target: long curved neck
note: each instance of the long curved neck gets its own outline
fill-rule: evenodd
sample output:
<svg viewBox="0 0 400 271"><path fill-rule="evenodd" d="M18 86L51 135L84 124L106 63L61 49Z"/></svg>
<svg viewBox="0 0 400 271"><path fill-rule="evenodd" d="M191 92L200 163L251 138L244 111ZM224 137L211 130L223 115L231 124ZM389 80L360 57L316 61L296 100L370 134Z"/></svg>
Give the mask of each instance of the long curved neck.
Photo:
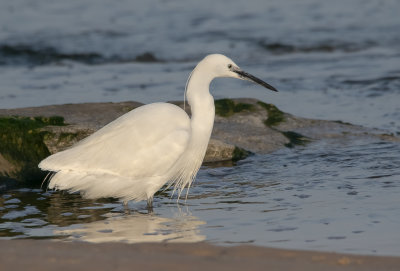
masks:
<svg viewBox="0 0 400 271"><path fill-rule="evenodd" d="M191 107L191 134L189 144L186 150L174 168L178 172L176 175L176 171L172 170L171 178L175 184L175 189L178 189L180 194L184 187L190 187L203 161L211 134L214 122L215 112L214 100L209 91L209 85L214 77L209 72L207 65L202 62L200 62L193 71L189 79L187 86L187 100Z"/></svg>
<svg viewBox="0 0 400 271"><path fill-rule="evenodd" d="M211 133L213 125L215 115L215 111L214 100L212 96L209 91L209 87L211 82L215 77L207 73L207 67L200 62L193 71L189 80L187 88L187 98L188 102L191 107L192 118L192 129L209 130L208 132Z"/></svg>

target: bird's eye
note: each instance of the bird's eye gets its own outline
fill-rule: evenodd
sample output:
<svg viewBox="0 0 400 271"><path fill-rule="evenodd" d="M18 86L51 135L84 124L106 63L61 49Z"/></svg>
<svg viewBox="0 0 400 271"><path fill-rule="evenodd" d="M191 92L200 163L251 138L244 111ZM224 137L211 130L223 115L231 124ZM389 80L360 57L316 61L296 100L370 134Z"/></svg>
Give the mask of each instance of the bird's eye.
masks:
<svg viewBox="0 0 400 271"><path fill-rule="evenodd" d="M227 68L228 66L228 69L230 69L232 68L232 64L228 64Z"/></svg>

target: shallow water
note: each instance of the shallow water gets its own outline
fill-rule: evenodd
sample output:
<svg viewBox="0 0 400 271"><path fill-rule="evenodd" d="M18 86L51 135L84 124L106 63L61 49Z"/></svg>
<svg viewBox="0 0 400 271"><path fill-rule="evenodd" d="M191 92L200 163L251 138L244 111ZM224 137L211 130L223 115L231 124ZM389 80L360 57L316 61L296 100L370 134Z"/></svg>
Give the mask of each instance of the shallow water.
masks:
<svg viewBox="0 0 400 271"><path fill-rule="evenodd" d="M191 70L204 55L217 52L226 54L244 69L264 79L280 90L278 94L263 91L259 87L235 80L219 79L212 83L212 93L216 98L233 97L252 97L276 104L282 110L299 116L343 121L381 129L395 134L400 132L400 37L399 1L362 0L321 2L317 0L275 1L184 1L133 1L83 0L79 1L17 0L0 2L0 108L9 108L69 103L136 100L144 103L171 100L182 100L185 82ZM400 144L367 139L351 138L344 140L326 140L293 149L285 149L269 155L255 155L231 167L202 167L186 202L171 199L168 191L155 198L155 214L148 215L144 203L131 203L129 215L119 202L112 200L87 201L78 195L27 188L3 192L0 199L0 238L44 238L70 240L139 242L144 241L207 241L218 244L250 243L265 246L373 254L400 255L400 170Z"/></svg>
<svg viewBox="0 0 400 271"><path fill-rule="evenodd" d="M400 144L377 141L355 139L347 142L333 140L316 142L302 148L282 150L269 155L256 155L242 161L232 167L203 167L186 201L176 201L168 191L156 196L154 213L148 214L145 203L130 203L128 212L119 201L103 200L94 201L82 199L79 195L35 189L20 189L6 192L0 200L0 239L21 238L57 238L63 240L77 240L94 242L117 241L133 243L138 242L185 242L208 241L215 244L224 245L248 243L264 246L381 255L400 255L400 237L399 233L400 217L399 199L400 187Z"/></svg>

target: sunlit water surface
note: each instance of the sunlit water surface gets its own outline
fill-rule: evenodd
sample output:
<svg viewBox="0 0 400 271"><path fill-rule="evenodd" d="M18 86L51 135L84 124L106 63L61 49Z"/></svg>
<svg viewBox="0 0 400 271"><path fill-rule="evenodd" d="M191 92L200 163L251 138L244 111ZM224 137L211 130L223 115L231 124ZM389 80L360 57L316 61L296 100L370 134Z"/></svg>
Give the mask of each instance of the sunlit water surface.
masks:
<svg viewBox="0 0 400 271"><path fill-rule="evenodd" d="M316 142L304 147L282 150L269 155L256 155L242 161L232 167L203 167L186 201L180 200L178 204L168 191L156 196L154 213L148 214L145 203L130 203L127 210L119 201L109 200L94 201L82 199L79 195L33 189L18 189L3 194L0 200L0 234L2 239L19 238L43 238L97 242L116 241L133 243L138 242L187 242L208 241L215 244L224 245L245 243L265 246L367 254L400 255L400 237L399 233L400 217L399 199L400 189L400 144L380 141L352 139L348 141L334 140Z"/></svg>

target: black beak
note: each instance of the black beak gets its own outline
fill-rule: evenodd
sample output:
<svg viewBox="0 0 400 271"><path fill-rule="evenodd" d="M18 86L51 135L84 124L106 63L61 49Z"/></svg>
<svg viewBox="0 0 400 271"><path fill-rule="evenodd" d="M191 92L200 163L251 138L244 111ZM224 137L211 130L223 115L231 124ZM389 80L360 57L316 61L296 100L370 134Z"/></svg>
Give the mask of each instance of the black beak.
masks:
<svg viewBox="0 0 400 271"><path fill-rule="evenodd" d="M237 73L240 77L242 79L250 81L258 84L273 91L278 92L278 90L269 84L258 78L250 74L238 69L234 69L233 72Z"/></svg>

